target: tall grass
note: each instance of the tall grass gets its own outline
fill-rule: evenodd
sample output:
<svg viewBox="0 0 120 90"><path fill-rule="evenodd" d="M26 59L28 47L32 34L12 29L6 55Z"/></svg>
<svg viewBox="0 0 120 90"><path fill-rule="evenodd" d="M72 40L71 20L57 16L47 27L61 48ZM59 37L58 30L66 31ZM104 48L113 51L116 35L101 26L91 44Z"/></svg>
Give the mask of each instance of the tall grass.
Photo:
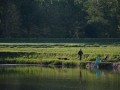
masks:
<svg viewBox="0 0 120 90"><path fill-rule="evenodd" d="M84 54L82 58L82 61L95 61L95 59L98 54L102 56L100 57L103 58L107 55L109 56L108 60L114 60L120 57L120 46L108 45L92 44L88 44L68 43L63 44L63 43L58 44L54 43L45 44L41 43L35 45L27 44L28 45L14 44L12 46L12 43L6 44L8 43L4 43L4 46L2 43L0 46L0 63L26 63L33 64L43 64L60 65L77 65L77 67L80 63L79 58L77 54L80 48L82 49ZM66 58L70 60L59 60L59 58Z"/></svg>

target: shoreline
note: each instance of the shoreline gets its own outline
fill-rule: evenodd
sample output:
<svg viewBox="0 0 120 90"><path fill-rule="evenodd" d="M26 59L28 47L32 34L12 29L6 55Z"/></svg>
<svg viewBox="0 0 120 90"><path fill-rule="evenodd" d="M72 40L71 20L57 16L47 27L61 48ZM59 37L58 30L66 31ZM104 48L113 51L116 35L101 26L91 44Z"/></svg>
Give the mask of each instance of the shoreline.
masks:
<svg viewBox="0 0 120 90"><path fill-rule="evenodd" d="M108 56L107 61L108 62L101 62L100 64L100 68L104 68L102 69L117 67L119 68L120 60L120 46L116 45L104 45L94 43L92 44L72 43L66 44L61 43L59 44L53 43L41 44L43 43L33 45L29 44L25 45L21 44L20 45L16 43L16 45L15 45L12 43L8 43L4 45L0 45L0 64L5 64L22 65L32 65L49 66L54 66L71 67L80 67L89 68L93 67L93 62L94 64L97 55L100 55L101 60L107 56ZM81 48L83 52L82 61L80 61L78 56L78 52Z"/></svg>
<svg viewBox="0 0 120 90"><path fill-rule="evenodd" d="M37 64L33 63L29 64L30 63L25 64L27 63L3 63L1 64L0 62L0 67L3 66L36 66L49 67L65 67L69 68L70 67L74 68L75 67L79 67L89 69L93 69L94 67L94 62L81 62L78 64L73 64L74 62L68 64L64 64L63 62L61 63L56 64L50 63L42 63L38 64L36 63ZM120 63L118 62L119 63L113 62L115 63L111 62L101 62L99 65L99 69L103 69L110 70L115 69L120 70Z"/></svg>

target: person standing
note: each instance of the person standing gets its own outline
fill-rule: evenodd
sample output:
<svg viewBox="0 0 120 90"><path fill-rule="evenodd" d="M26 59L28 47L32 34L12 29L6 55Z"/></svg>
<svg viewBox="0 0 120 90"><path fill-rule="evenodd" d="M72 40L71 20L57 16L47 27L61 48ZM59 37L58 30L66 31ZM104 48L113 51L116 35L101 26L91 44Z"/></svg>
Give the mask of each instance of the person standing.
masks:
<svg viewBox="0 0 120 90"><path fill-rule="evenodd" d="M100 56L99 54L96 58L95 65L94 63L94 68L99 68L99 64L101 59L100 60Z"/></svg>
<svg viewBox="0 0 120 90"><path fill-rule="evenodd" d="M80 61L81 60L82 60L83 51L80 49L78 53Z"/></svg>

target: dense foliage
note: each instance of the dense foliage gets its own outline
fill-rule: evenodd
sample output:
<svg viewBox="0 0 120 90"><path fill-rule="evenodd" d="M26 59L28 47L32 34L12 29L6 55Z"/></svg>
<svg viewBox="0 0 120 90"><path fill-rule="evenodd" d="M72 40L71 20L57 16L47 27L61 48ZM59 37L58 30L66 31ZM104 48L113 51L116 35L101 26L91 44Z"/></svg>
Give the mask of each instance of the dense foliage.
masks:
<svg viewBox="0 0 120 90"><path fill-rule="evenodd" d="M0 38L85 38L83 37L92 38L112 38L112 37L116 38L120 37L120 0L0 0Z"/></svg>

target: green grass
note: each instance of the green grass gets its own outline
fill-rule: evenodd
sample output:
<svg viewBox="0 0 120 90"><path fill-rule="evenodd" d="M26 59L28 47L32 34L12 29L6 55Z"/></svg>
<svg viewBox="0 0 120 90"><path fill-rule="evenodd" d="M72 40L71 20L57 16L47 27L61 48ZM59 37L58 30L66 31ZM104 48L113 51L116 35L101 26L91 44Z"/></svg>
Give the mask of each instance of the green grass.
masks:
<svg viewBox="0 0 120 90"><path fill-rule="evenodd" d="M102 56L100 57L103 58L107 55L109 56L108 60L115 60L120 57L120 46L118 45L112 45L96 44L92 44L74 43L40 43L0 43L0 63L16 63L35 64L39 64L54 65L60 65L75 66L79 66L80 64L80 62L77 54L80 48L82 49L84 54L82 60L82 62L91 61L95 61L95 59L98 54ZM64 58L68 58L70 60L59 60L60 57ZM88 55L88 57L85 56Z"/></svg>

